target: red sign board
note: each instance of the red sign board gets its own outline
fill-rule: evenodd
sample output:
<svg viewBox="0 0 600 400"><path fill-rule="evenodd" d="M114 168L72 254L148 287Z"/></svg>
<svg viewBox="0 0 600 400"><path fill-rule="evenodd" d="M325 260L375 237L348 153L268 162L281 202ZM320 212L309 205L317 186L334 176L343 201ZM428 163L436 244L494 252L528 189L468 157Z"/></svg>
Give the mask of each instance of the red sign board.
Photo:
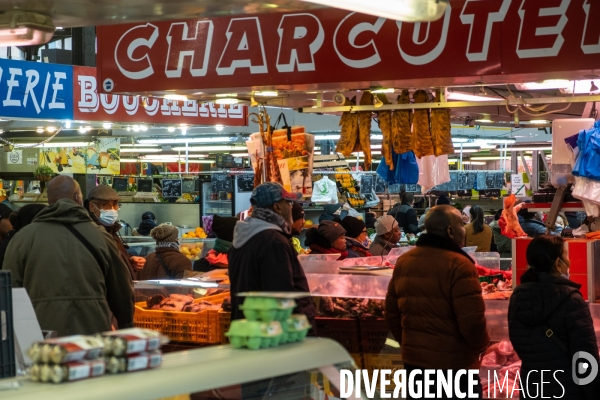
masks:
<svg viewBox="0 0 600 400"><path fill-rule="evenodd" d="M433 23L405 23L341 10L323 9L298 13L272 13L253 16L226 17L98 27L99 78L103 83L105 92L131 93L143 91L210 89L276 87L281 89L364 88L376 83L395 82L404 86L468 84L531 80L537 78L570 78L592 74L600 68L600 0L452 0L443 18Z"/></svg>
<svg viewBox="0 0 600 400"><path fill-rule="evenodd" d="M158 98L98 93L98 88L96 76L96 68L74 66L73 98L74 120L169 124L208 125L247 126L248 107L240 105L216 105L212 103L199 103L195 100L181 101Z"/></svg>

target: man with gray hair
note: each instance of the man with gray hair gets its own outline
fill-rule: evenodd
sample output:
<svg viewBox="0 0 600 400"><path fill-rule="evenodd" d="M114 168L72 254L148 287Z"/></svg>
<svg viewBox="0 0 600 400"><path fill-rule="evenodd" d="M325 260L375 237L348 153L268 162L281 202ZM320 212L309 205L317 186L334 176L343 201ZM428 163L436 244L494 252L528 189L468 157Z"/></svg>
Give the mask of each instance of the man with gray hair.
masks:
<svg viewBox="0 0 600 400"><path fill-rule="evenodd" d="M413 370L434 369L449 370L480 369L481 355L489 343L489 336L486 329L485 306L477 273L473 260L461 249L465 242L465 230L460 211L450 205L441 205L430 209L425 221L426 234L422 234L416 243L416 248L400 256L395 267L386 298L386 321L394 337L401 343L402 357L408 374ZM461 381L461 390L468 382Z"/></svg>
<svg viewBox="0 0 600 400"><path fill-rule="evenodd" d="M83 197L78 183L70 177L58 176L49 182L47 190L49 206L42 210L29 225L25 226L13 239L7 249L4 265L11 273L13 287L24 287L31 298L36 315L42 329L57 331L59 336L82 334L93 334L111 329L111 314L115 317L119 328L133 327L134 295L132 281L127 267L123 262L111 236L93 222L83 205Z"/></svg>

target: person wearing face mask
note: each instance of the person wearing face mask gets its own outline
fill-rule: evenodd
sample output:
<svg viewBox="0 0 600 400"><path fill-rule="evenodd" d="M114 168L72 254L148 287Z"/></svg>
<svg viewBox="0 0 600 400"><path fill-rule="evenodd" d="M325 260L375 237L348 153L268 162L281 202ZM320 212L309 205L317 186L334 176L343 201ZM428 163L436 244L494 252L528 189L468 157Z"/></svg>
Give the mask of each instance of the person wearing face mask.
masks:
<svg viewBox="0 0 600 400"><path fill-rule="evenodd" d="M40 211L31 223L21 228L8 245L3 267L11 272L13 287L24 287L31 299L35 313L42 329L57 331L59 336L82 334L88 335L111 330L111 313L121 329L133 327L134 299L133 283L128 268L123 261L112 237L94 223L89 214L83 207L83 198L78 182L67 176L57 176L47 184L47 193L49 206Z"/></svg>
<svg viewBox="0 0 600 400"><path fill-rule="evenodd" d="M398 242L400 238L401 232L397 222L391 215L385 215L378 218L375 223L376 237L369 249L370 253L375 256L384 256L388 254L391 249L398 248Z"/></svg>
<svg viewBox="0 0 600 400"><path fill-rule="evenodd" d="M192 271L192 265L190 261L185 255L180 252L178 237L179 230L175 227L171 225L162 224L152 229L150 235L156 242L156 249L154 253L150 253L146 258L147 262L143 269L138 274L139 280L170 279L183 279L185 271Z"/></svg>
<svg viewBox="0 0 600 400"><path fill-rule="evenodd" d="M132 279L136 280L138 272L145 266L146 259L142 257L128 255L127 247L123 242L119 233L121 226L119 222L118 211L120 207L119 201L120 197L114 189L106 185L98 185L89 191L87 200L85 200L84 206L88 211L92 219L108 233L112 236L124 262L129 268Z"/></svg>
<svg viewBox="0 0 600 400"><path fill-rule="evenodd" d="M341 222L342 227L346 230L346 241L348 253L348 258L369 257L373 255L369 251L369 247L370 245L368 237L368 233L365 222L355 217L347 216Z"/></svg>
<svg viewBox="0 0 600 400"><path fill-rule="evenodd" d="M312 227L306 231L306 236L305 243L310 249L312 254L340 254L340 257L336 260L343 260L348 258L348 253L346 241L346 231L339 222L330 220L325 220L320 223L318 227Z"/></svg>
<svg viewBox="0 0 600 400"><path fill-rule="evenodd" d="M545 234L536 237L529 244L526 251L528 270L521 276L521 282L515 289L510 298L508 313L508 324L510 341L522 362L520 376L527 376L527 380L523 380L523 384L528 386L527 391L533 395L539 388L539 382L544 381L543 393L546 398L583 399L588 400L597 399L600 391L600 380L597 376L592 382L585 385L577 385L573 380L575 363L573 355L579 352L586 352L598 362L598 347L590 310L580 291L581 285L568 280L570 263L564 241L561 237ZM544 379L542 370L551 370L554 374L554 379Z"/></svg>

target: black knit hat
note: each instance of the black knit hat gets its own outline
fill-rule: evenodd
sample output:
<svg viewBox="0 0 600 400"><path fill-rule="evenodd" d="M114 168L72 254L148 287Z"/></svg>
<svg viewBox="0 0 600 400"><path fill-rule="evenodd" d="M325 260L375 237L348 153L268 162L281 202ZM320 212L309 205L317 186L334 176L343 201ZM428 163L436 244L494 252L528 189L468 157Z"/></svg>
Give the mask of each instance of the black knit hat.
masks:
<svg viewBox="0 0 600 400"><path fill-rule="evenodd" d="M218 239L224 240L229 242L233 242L233 234L235 226L238 220L233 217L222 217L217 215L213 215L212 230L215 234Z"/></svg>
<svg viewBox="0 0 600 400"><path fill-rule="evenodd" d="M346 236L353 238L357 238L363 231L366 227L366 223L356 217L348 216L341 221L342 225L346 231Z"/></svg>
<svg viewBox="0 0 600 400"><path fill-rule="evenodd" d="M304 218L305 213L302 206L298 203L294 201L292 208L292 218L293 222L294 222L303 218Z"/></svg>
<svg viewBox="0 0 600 400"><path fill-rule="evenodd" d="M10 207L5 204L1 203L0 204L0 219L8 219L13 211Z"/></svg>

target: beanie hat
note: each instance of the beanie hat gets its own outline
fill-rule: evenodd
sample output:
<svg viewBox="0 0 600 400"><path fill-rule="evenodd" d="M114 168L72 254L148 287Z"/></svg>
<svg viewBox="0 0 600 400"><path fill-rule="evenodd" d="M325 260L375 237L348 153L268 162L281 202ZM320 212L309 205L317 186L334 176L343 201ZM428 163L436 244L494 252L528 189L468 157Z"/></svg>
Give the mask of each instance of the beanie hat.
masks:
<svg viewBox="0 0 600 400"><path fill-rule="evenodd" d="M147 211L142 214L142 221L147 220L155 220L156 218L153 212Z"/></svg>
<svg viewBox="0 0 600 400"><path fill-rule="evenodd" d="M376 236L381 236L393 231L394 227L399 225L393 216L389 215L385 215L378 218L375 223Z"/></svg>
<svg viewBox="0 0 600 400"><path fill-rule="evenodd" d="M348 237L355 238L359 236L366 227L365 222L355 217L347 216L342 221L342 225L346 231Z"/></svg>
<svg viewBox="0 0 600 400"><path fill-rule="evenodd" d="M150 231L150 236L157 242L166 242L173 243L177 242L179 230L175 226L165 224L161 224Z"/></svg>
<svg viewBox="0 0 600 400"><path fill-rule="evenodd" d="M294 201L292 208L292 218L293 222L294 222L303 218L304 218L305 213L302 206L298 203Z"/></svg>
<svg viewBox="0 0 600 400"><path fill-rule="evenodd" d="M446 195L441 194L436 203L436 205L450 205L450 202Z"/></svg>
<svg viewBox="0 0 600 400"><path fill-rule="evenodd" d="M214 215L212 223L212 232L214 232L217 238L223 240L230 242L233 242L233 235L234 229L238 219L231 217L222 217L218 215Z"/></svg>
<svg viewBox="0 0 600 400"><path fill-rule="evenodd" d="M318 229L318 233L325 238L331 243L332 243L341 236L343 236L346 234L346 230L342 227L340 223L334 222L335 221L325 220L327 221L322 221L319 225Z"/></svg>

